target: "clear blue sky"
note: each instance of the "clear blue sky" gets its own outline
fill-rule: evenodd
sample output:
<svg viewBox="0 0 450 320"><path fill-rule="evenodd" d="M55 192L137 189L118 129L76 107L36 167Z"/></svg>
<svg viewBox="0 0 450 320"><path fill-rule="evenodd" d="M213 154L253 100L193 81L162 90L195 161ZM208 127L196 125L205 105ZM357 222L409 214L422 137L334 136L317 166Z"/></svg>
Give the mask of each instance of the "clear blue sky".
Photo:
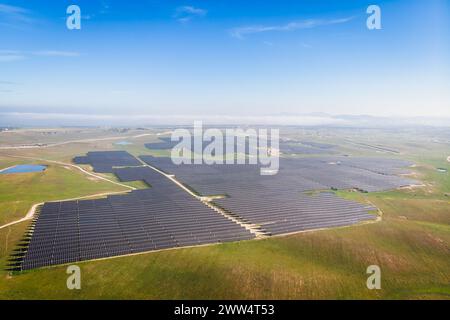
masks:
<svg viewBox="0 0 450 320"><path fill-rule="evenodd" d="M200 0L194 1L42 0L0 1L0 112L34 112L108 114L196 115L209 114L241 116L321 112L335 114L408 115L450 116L450 1L435 0L383 1L350 1L318 0L274 1ZM366 7L371 4L380 5L382 12L382 30L367 30L366 25ZM66 7L71 4L78 4L82 11L82 29L70 31L66 27Z"/></svg>

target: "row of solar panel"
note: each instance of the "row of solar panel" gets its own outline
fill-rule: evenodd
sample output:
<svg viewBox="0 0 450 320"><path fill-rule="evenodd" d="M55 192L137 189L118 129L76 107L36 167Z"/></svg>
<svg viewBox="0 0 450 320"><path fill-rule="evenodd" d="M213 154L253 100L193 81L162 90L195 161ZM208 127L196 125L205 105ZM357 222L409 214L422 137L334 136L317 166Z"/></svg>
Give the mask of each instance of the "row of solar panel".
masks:
<svg viewBox="0 0 450 320"><path fill-rule="evenodd" d="M175 247L181 247L195 245L253 239L252 235L248 233L237 235L221 236L220 238L214 235L209 235L200 236L196 235L188 236L176 240L167 238L156 238L151 240L144 237L129 238L127 245L119 239L115 242L110 242L106 239L101 238L97 243L92 238L88 242L77 244L59 242L60 246L53 246L51 253L47 250L38 250L30 248L27 253L27 257L22 266L23 269L28 269L51 265L99 258L157 250Z"/></svg>
<svg viewBox="0 0 450 320"><path fill-rule="evenodd" d="M86 156L82 157L76 157L73 159L74 163L81 164L88 164L92 166L95 172L102 173L109 173L113 172L113 167L138 166L142 165L140 162L126 151L106 151L104 152L88 152Z"/></svg>
<svg viewBox="0 0 450 320"><path fill-rule="evenodd" d="M334 226L355 224L362 221L373 220L377 216L368 214L374 207L361 204L338 198L332 193L322 193L310 196L300 194L300 191L315 189L329 189L335 184L340 188L348 188L362 182L351 179L352 175L364 174L370 176L374 176L388 185L387 181L401 179L395 176L384 176L357 168L338 168L334 173L342 173L336 178L329 172L322 172L324 168L336 167L325 161L298 160L291 160L281 163L280 172L274 177L262 177L258 170L258 166L194 165L176 166L167 161L147 156L141 159L170 173L174 173L177 178L192 187L201 194L228 194L227 198L215 200L215 203L229 212L239 215L243 221L254 224L261 225L263 229L273 234ZM349 184L345 181L350 175Z"/></svg>
<svg viewBox="0 0 450 320"><path fill-rule="evenodd" d="M45 204L35 225L33 235L21 268L26 269L88 259L99 258L166 248L250 239L254 237L249 231L211 209L189 195L163 176L152 169L139 167L132 170L118 169L118 177L130 174L143 179L152 179L152 188L145 190L137 190L124 195L115 195L102 200L85 200Z"/></svg>
<svg viewBox="0 0 450 320"><path fill-rule="evenodd" d="M107 199L64 202L45 205L35 226L33 236L22 268L28 268L163 248L196 244L250 239L254 237L249 231L205 206L187 194L159 173L147 167L112 169L123 164L132 165L141 165L128 159L129 154L107 155L87 153L93 164L111 166L111 170L123 181L143 180L153 187L147 190L134 191L125 195L111 196ZM332 194L321 194L317 196L301 196L298 191L330 187L329 182L346 186L345 178L351 184L365 181L360 175L379 178L376 173L360 168L356 165L325 171L338 166L332 165L324 159L317 161L306 160L284 162L278 175L272 178L260 176L259 166L248 165L220 166L174 166L170 159L147 157L140 157L145 161L170 173L175 173L182 181L195 188L198 184L203 188L229 194L230 198L217 201L221 206L248 221L258 224L273 234L277 234L329 226L346 225L376 218L366 212L375 208L337 198ZM395 185L397 177L389 176Z"/></svg>

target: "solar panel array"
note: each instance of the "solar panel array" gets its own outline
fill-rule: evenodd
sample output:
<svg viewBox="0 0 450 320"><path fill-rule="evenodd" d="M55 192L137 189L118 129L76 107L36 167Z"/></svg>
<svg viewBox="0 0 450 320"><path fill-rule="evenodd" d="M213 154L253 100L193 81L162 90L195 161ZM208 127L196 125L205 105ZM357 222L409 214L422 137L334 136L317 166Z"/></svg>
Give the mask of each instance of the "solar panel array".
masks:
<svg viewBox="0 0 450 320"><path fill-rule="evenodd" d="M307 145L313 147L324 149L330 149L336 147L335 145L330 144L326 143L322 143L310 141L300 141L302 144Z"/></svg>
<svg viewBox="0 0 450 320"><path fill-rule="evenodd" d="M392 175L407 174L411 172L411 170L407 168L413 165L415 163L408 161L396 159L377 158L361 157L356 158L346 157L342 157L337 160L340 164L347 166L358 168L370 171L376 173L384 175ZM329 160L333 161L333 158Z"/></svg>
<svg viewBox="0 0 450 320"><path fill-rule="evenodd" d="M228 152L232 152L237 153L238 151L243 153L248 154L252 151L252 154L257 154L258 139L255 137L245 137L231 136L234 140L233 144L234 148L233 150L227 150L226 147L227 138L224 132L221 143L223 147L221 151L223 155ZM153 150L167 150L172 149L180 143L177 141L171 141L171 138L164 137L160 137L158 142L150 143L145 144L146 148ZM195 151L196 144L200 146L199 150L204 151L204 149L216 140L212 139L212 141L204 141L199 135L197 140L193 135L187 143L190 148L188 148L191 152Z"/></svg>
<svg viewBox="0 0 450 320"><path fill-rule="evenodd" d="M79 164L88 164L92 166L94 171L100 173L109 173L113 172L113 167L140 166L141 164L140 162L126 151L99 151L95 152L88 152L86 156L76 157L73 159L74 163Z"/></svg>
<svg viewBox="0 0 450 320"><path fill-rule="evenodd" d="M307 154L305 155L314 154L331 154L335 153L335 151L328 149L305 146L299 144L293 143L287 143L281 142L280 145L280 152L284 154Z"/></svg>
<svg viewBox="0 0 450 320"><path fill-rule="evenodd" d="M285 154L335 154L334 145L307 141L300 143L296 141L285 140L281 140L279 146L280 151ZM171 141L171 138L165 137L160 137L158 142L149 143L144 145L151 150L166 150L173 149L178 143L178 141ZM251 150L252 146L257 145L257 139L254 137L250 137L245 143L246 148L244 153L256 152L256 150ZM200 140L199 143L201 143L201 150L203 151L211 142ZM194 137L191 137L190 146L190 151L194 152ZM225 147L226 137L224 134L223 141L223 153L226 153ZM239 140L235 136L237 146L239 142L242 145L243 140ZM251 140L254 144L249 144ZM237 153L237 148L233 151Z"/></svg>
<svg viewBox="0 0 450 320"><path fill-rule="evenodd" d="M274 191L294 190L298 192L313 190L340 189L357 189L370 192L387 190L418 183L417 181L396 175L398 173L405 173L409 171L404 168L410 166L410 162L394 159L372 158L354 158L338 156L332 157L298 158L280 158L280 167L278 173L272 176L260 176L260 165L174 165L170 158L162 157L140 156L143 161L166 172L175 174L177 178L203 195L220 194L229 194L241 188L259 190L260 186Z"/></svg>
<svg viewBox="0 0 450 320"><path fill-rule="evenodd" d="M377 217L367 212L377 209L375 207L346 200L336 197L333 193L321 192L321 193L310 195L301 194L295 195L287 193L279 195L267 194L260 195L246 193L246 198L240 197L234 197L216 200L216 203L222 207L232 212L238 213L241 217L250 222L259 225L265 230L271 234L281 234L306 230L349 225L364 221L375 219Z"/></svg>
<svg viewBox="0 0 450 320"><path fill-rule="evenodd" d="M308 180L314 181L321 184L326 188L341 189L357 189L369 192L375 192L389 190L418 183L415 180L400 176L397 174L411 172L405 168L413 163L406 161L394 159L372 158L332 157L319 157L321 158L295 159L287 159L283 161L285 170L288 175L297 175Z"/></svg>
<svg viewBox="0 0 450 320"><path fill-rule="evenodd" d="M171 149L177 145L179 143L176 141L171 141L171 138L165 137L161 137L160 136L159 141L145 144L145 147L151 150L164 150Z"/></svg>
<svg viewBox="0 0 450 320"><path fill-rule="evenodd" d="M279 142L279 149L282 154L286 154L288 155L292 154L315 155L333 155L339 153L335 150L337 146L332 144L316 142L312 141L302 141L290 138L282 137Z"/></svg>
<svg viewBox="0 0 450 320"><path fill-rule="evenodd" d="M358 222L375 219L374 215L368 214L374 207L342 199L328 192L308 196L307 191L337 189L358 189L368 191L380 191L411 184L416 182L388 173L395 172L398 167L410 165L410 163L396 160L363 158L331 157L288 159L280 158L280 168L278 174L271 176L261 176L259 165L174 165L168 158L157 158L149 156L141 156L142 160L169 173L175 174L176 178L202 195L224 195L228 197L215 201L220 207L241 217L251 223L260 225L267 231L273 234L285 233L310 229L353 224ZM375 169L371 167L376 161L377 165ZM385 169L383 173L376 172Z"/></svg>
<svg viewBox="0 0 450 320"><path fill-rule="evenodd" d="M235 223L191 196L159 173L147 167L115 169L115 172L122 181L144 180L153 186L149 189L133 191L126 195L114 195L104 199L57 202L45 203L35 225L32 237L22 264L24 270L46 266L161 249L222 242L251 239L255 236L240 225Z"/></svg>
<svg viewBox="0 0 450 320"><path fill-rule="evenodd" d="M157 171L145 166L126 152L109 152L89 152L86 157L77 157L76 162L90 164L97 170L115 173L121 181L143 180L152 188L133 191L125 195L112 195L102 199L45 203L34 226L31 240L22 262L22 270L46 266L175 247L251 239L255 237L250 231L190 195ZM356 188L367 191L381 191L417 182L396 175L407 172L404 168L412 163L398 160L371 158L356 158L332 156L315 158L300 158L281 159L279 174L271 176L260 176L260 165L174 165L170 158L141 156L143 161L166 172L175 174L178 180L192 188L202 195L226 195L225 198L213 200L215 204L242 221L257 225L268 234L281 234L319 228L347 225L376 219L369 211L377 209L372 206L339 198L334 193L323 190Z"/></svg>

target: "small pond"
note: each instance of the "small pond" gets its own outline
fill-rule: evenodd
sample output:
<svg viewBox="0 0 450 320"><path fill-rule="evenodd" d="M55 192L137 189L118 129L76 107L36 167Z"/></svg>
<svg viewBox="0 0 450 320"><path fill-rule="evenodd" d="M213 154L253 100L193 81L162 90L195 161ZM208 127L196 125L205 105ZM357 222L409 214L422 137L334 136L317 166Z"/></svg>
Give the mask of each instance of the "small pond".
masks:
<svg viewBox="0 0 450 320"><path fill-rule="evenodd" d="M120 141L113 144L117 145L131 145L134 143L127 141Z"/></svg>
<svg viewBox="0 0 450 320"><path fill-rule="evenodd" d="M45 170L48 166L40 165L17 165L12 167L0 170L0 174L5 174L22 173L41 172Z"/></svg>

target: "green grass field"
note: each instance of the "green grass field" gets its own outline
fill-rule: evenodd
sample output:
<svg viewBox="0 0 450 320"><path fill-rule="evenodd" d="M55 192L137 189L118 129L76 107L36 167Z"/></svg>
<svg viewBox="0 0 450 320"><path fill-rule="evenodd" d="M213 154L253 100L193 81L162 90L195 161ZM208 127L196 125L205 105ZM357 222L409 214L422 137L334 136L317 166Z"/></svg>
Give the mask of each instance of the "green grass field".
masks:
<svg viewBox="0 0 450 320"><path fill-rule="evenodd" d="M17 219L23 217L33 204L47 201L68 199L96 194L106 192L128 191L127 189L92 177L85 177L87 176L74 168L51 164L44 172L19 174L9 174L1 175L0 180L0 225ZM33 162L40 164L42 162Z"/></svg>
<svg viewBox="0 0 450 320"><path fill-rule="evenodd" d="M450 200L445 194L450 192L450 179L448 173L438 173L435 166L449 166L441 155L450 153L449 147L435 146L425 153L419 152L422 141L407 150L400 141L403 157L417 162L416 175L427 185L422 188L375 193L337 192L340 196L364 202L370 201L383 212L382 222L357 226L310 232L259 240L163 251L97 261L78 263L82 271L82 290L69 291L66 286L66 267L62 266L11 274L4 270L10 253L22 236L28 222L0 230L0 299L230 299L450 299ZM62 168L49 168L49 176L17 178L5 183L0 177L1 202L6 209L8 203L20 200L27 204L37 201L64 198L72 193L81 194L115 189L113 185L104 185ZM373 264L379 265L382 273L382 290L368 290L366 286L366 268ZM66 147L63 157L67 158L74 150L78 155L81 148L87 150L93 145L77 146L73 149ZM129 148L134 153L143 151L142 145L136 144ZM56 157L56 152L47 148L43 153ZM53 180L54 186L46 187L42 184ZM119 148L106 143L103 148ZM364 156L368 152L358 151ZM14 187L13 194L8 188Z"/></svg>

